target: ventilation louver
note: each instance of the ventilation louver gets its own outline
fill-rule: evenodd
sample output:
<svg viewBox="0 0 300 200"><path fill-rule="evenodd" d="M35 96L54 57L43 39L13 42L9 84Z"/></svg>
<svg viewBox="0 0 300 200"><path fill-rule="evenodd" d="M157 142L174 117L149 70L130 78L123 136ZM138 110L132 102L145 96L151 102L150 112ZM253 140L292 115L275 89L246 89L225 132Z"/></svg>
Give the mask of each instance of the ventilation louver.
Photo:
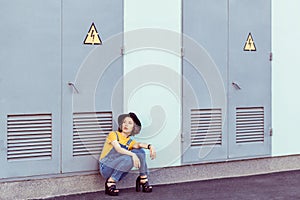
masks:
<svg viewBox="0 0 300 200"><path fill-rule="evenodd" d="M243 107L239 108L236 108L236 143L247 143L260 142L264 142L264 108L262 107Z"/></svg>
<svg viewBox="0 0 300 200"><path fill-rule="evenodd" d="M113 123L113 119L112 112L81 112L79 113L74 113L73 116L73 156L99 155L102 149L107 135L112 129Z"/></svg>
<svg viewBox="0 0 300 200"><path fill-rule="evenodd" d="M51 159L52 155L52 114L15 114L13 115L7 115L7 157L8 161L24 160L43 159Z"/></svg>
<svg viewBox="0 0 300 200"><path fill-rule="evenodd" d="M222 143L222 113L221 109L192 109L191 112L191 146L204 146L221 145Z"/></svg>

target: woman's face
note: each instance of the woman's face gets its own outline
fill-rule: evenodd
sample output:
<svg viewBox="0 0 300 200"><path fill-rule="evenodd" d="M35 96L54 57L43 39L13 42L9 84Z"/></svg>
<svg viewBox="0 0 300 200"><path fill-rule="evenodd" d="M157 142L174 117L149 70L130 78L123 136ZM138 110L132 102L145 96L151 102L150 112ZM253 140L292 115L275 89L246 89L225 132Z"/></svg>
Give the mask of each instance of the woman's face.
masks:
<svg viewBox="0 0 300 200"><path fill-rule="evenodd" d="M124 121L123 119L122 128L122 132L130 134L133 130L134 126L134 122L133 122L132 118L128 117L125 117Z"/></svg>

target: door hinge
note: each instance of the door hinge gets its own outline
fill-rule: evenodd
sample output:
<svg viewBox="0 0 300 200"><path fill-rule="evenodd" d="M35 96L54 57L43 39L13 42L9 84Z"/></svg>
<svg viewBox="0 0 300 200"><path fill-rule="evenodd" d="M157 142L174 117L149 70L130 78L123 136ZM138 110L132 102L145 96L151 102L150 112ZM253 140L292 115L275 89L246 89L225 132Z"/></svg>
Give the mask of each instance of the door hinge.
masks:
<svg viewBox="0 0 300 200"><path fill-rule="evenodd" d="M269 135L272 136L273 136L273 128L270 128L269 131Z"/></svg>
<svg viewBox="0 0 300 200"><path fill-rule="evenodd" d="M181 137L181 142L184 142L184 134L182 132Z"/></svg>
<svg viewBox="0 0 300 200"><path fill-rule="evenodd" d="M184 48L182 46L181 51L181 57L184 57Z"/></svg>
<svg viewBox="0 0 300 200"><path fill-rule="evenodd" d="M270 52L269 59L269 61L273 61L273 54L274 53Z"/></svg>
<svg viewBox="0 0 300 200"><path fill-rule="evenodd" d="M120 49L120 54L123 56L125 53L125 47L123 45Z"/></svg>

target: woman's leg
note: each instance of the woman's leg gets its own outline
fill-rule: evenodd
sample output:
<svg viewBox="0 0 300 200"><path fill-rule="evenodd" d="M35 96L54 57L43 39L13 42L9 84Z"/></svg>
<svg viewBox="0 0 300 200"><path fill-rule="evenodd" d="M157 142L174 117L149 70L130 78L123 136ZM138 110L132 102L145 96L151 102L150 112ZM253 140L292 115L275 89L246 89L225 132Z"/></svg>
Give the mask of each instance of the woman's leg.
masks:
<svg viewBox="0 0 300 200"><path fill-rule="evenodd" d="M108 162L102 163L100 161L100 171L101 175L105 178L110 178L110 177L115 181L119 181L127 175L129 171L133 168L133 162L131 157L127 155L121 155Z"/></svg>
<svg viewBox="0 0 300 200"><path fill-rule="evenodd" d="M113 172L114 169L111 168L107 166L103 163L99 161L99 170L102 177L106 179L110 177Z"/></svg>
<svg viewBox="0 0 300 200"><path fill-rule="evenodd" d="M144 149L133 149L132 152L135 153L138 157L140 161L140 169L139 167L140 176L147 176L148 174L148 169L146 161L146 157Z"/></svg>
<svg viewBox="0 0 300 200"><path fill-rule="evenodd" d="M140 177L139 175L136 181L136 191L139 192L141 187L143 192L152 192L152 187L149 183L148 180L148 170L147 166L146 159L145 151L142 149L135 149L131 151L135 153L136 153L140 161L140 169L139 167Z"/></svg>

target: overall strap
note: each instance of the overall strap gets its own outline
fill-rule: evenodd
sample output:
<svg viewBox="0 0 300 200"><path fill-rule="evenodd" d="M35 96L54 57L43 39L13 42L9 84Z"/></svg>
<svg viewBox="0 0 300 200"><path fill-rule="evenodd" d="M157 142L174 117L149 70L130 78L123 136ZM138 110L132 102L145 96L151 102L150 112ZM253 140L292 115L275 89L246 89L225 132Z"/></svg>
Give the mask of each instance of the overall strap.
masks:
<svg viewBox="0 0 300 200"><path fill-rule="evenodd" d="M128 147L132 141L131 137L126 144Z"/></svg>
<svg viewBox="0 0 300 200"><path fill-rule="evenodd" d="M127 142L126 145L120 144L119 139L118 133L116 132L115 132L117 139L117 140L122 148L124 148L128 150L128 148L130 144L132 141L131 137Z"/></svg>

